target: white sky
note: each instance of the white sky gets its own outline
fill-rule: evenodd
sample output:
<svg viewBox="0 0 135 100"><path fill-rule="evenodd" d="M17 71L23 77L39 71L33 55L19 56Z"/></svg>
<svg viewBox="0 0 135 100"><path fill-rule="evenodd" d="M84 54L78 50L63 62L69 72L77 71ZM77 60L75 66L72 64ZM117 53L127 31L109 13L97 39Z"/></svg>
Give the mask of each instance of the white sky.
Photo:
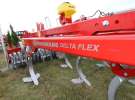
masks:
<svg viewBox="0 0 135 100"><path fill-rule="evenodd" d="M73 20L74 19L80 18L78 17L83 14L87 16L88 16L92 15L95 11L99 9L106 12L114 12L126 10L131 9L135 9L135 0L0 0L0 23L2 30L3 33L7 32L7 31L9 28L9 24L12 24L15 30L26 30L31 31L34 27L35 29L36 22L41 22L45 23L45 17L48 16L51 21L51 23L52 27L56 26L56 18L58 18L57 11L57 7L63 2L67 1L73 3L76 7L77 13L73 16Z"/></svg>

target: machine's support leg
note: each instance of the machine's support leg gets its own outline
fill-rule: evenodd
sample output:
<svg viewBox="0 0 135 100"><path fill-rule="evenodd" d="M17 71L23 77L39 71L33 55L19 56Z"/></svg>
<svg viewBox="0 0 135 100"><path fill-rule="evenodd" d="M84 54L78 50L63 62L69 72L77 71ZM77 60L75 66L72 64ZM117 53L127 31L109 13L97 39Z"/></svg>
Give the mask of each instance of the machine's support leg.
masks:
<svg viewBox="0 0 135 100"><path fill-rule="evenodd" d="M71 64L66 55L64 55L64 59L67 66L72 69L73 68Z"/></svg>
<svg viewBox="0 0 135 100"><path fill-rule="evenodd" d="M40 74L39 73L35 74L32 63L32 59L30 58L28 58L28 60L27 65L29 69L30 77L27 77L23 78L23 82L33 82L35 84L33 85L38 85L39 83L38 79L40 76Z"/></svg>
<svg viewBox="0 0 135 100"><path fill-rule="evenodd" d="M79 78L74 79L70 80L75 84L80 84L84 82L85 83L89 86L91 86L91 83L87 80L85 75L83 73L81 69L80 67L79 69L79 65L80 63L81 57L79 56L76 61L76 66L77 72L79 76Z"/></svg>
<svg viewBox="0 0 135 100"><path fill-rule="evenodd" d="M67 68L68 67L72 69L73 68L70 62L65 54L60 52L57 52L57 54L59 58L64 59L64 64L59 65L63 68Z"/></svg>
<svg viewBox="0 0 135 100"><path fill-rule="evenodd" d="M121 84L122 84L125 79L117 76L115 76L111 81L109 85L108 92L108 100L115 100L115 97L117 90Z"/></svg>

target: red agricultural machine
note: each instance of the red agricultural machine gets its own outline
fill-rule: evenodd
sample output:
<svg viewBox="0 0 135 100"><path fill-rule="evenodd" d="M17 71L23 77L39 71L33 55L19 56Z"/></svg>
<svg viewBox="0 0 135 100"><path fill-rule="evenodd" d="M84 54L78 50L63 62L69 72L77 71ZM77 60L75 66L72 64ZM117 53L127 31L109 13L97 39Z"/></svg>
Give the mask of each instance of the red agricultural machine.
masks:
<svg viewBox="0 0 135 100"><path fill-rule="evenodd" d="M115 14L105 14L101 17L97 18L91 18L84 17L74 22L71 22L70 17L67 18L63 17L63 12L60 18L60 23L63 25L58 27L45 30L41 30L35 33L37 35L33 36L23 37L22 36L23 44L21 51L22 53L23 51L24 59L29 69L31 77L29 78L24 78L24 81L33 81L35 85L38 85L38 79L40 75L39 74L35 74L33 69L32 62L32 61L34 57L35 51L42 55L41 58L44 58L45 54L44 55L45 51L46 51L48 55L50 50L53 55L52 51L59 52L61 52L79 56L76 62L76 66L78 71L80 80L83 80L86 84L90 86L91 85L89 81L87 80L85 75L84 75L79 67L79 62L81 57L85 57L90 58L97 59L101 61L116 75L112 80L109 86L108 91L108 100L114 100L115 98L115 94L118 88L124 80L129 80L127 81L135 85L135 80L133 79L135 76L135 43L135 13L134 9L133 11L127 11Z"/></svg>

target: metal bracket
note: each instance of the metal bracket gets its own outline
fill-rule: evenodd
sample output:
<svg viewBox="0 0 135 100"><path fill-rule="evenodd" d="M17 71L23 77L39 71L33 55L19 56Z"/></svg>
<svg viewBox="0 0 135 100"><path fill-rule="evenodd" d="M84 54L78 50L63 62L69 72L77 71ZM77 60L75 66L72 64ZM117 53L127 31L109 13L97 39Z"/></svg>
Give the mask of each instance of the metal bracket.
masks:
<svg viewBox="0 0 135 100"><path fill-rule="evenodd" d="M80 67L79 66L81 58L80 56L79 56L76 61L76 69L79 76L79 78L76 78L71 80L72 82L72 83L76 84L80 84L84 82L85 83L89 86L91 86L91 83L87 80L85 75L83 73Z"/></svg>

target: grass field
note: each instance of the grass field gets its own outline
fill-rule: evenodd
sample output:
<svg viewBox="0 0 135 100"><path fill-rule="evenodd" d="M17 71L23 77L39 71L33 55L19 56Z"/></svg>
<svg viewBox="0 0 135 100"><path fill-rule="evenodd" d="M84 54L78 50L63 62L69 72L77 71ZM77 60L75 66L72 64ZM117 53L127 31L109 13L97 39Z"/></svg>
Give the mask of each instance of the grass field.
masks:
<svg viewBox="0 0 135 100"><path fill-rule="evenodd" d="M2 51L0 46L0 69L5 69L3 68L7 67L7 63L5 59L5 56L3 50Z"/></svg>
<svg viewBox="0 0 135 100"><path fill-rule="evenodd" d="M59 67L62 61L58 59L53 60L42 63L38 63L34 65L37 72L38 72L42 75L41 76L39 80L40 82L39 86L35 86L31 83L24 83L22 82L22 78L28 75L28 71L27 68L20 68L16 70L10 70L4 73L0 73L0 100L107 100L107 90L109 83L113 76L112 72L109 69L105 68L99 68L94 65L98 61L91 62L88 60L83 61L81 65L82 65L82 68L85 73L87 77L91 82L93 87L89 87L84 84L78 85L76 85L72 84L70 80L77 77L76 71L75 68L75 58L77 57L69 56L70 60L73 66L74 66L73 71L69 68L64 69ZM134 86L127 82L124 82L119 89L117 95L117 99L115 100L135 100L135 86Z"/></svg>

